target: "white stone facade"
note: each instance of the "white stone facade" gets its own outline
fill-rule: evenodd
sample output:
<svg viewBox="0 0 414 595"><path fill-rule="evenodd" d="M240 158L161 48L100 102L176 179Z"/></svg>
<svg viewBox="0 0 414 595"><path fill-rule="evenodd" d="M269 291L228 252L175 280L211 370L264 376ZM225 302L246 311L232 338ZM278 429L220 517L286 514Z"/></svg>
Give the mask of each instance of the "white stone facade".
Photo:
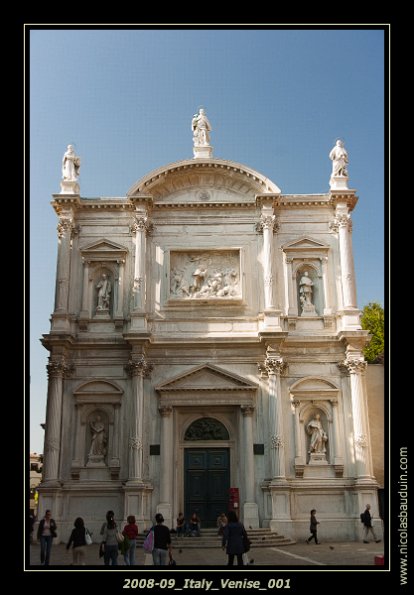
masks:
<svg viewBox="0 0 414 595"><path fill-rule="evenodd" d="M62 539L66 539L76 516L83 516L96 538L108 508L119 521L134 513L140 529L149 527L156 512L161 511L170 527L181 510L188 516L199 496L206 526L215 516L215 496L221 508L229 486L240 488L240 517L248 527L269 527L296 540L307 537L310 509L316 508L325 539L354 539L360 537L360 514L368 501L378 519L376 485L373 474L362 350L368 339L360 325L353 266L351 213L357 201L355 190L331 190L328 194L284 195L276 184L254 170L235 162L199 157L157 169L132 186L125 198L86 199L75 193L54 195L53 205L58 217L58 260L55 307L50 331L42 340L50 355L44 465L39 514L51 508ZM317 413L327 436L326 454L310 457L307 424ZM99 417L104 427L102 454L91 456L91 422ZM301 279L305 273L312 283L306 310L301 302ZM103 277L109 285L104 307L98 308L101 284Z"/></svg>

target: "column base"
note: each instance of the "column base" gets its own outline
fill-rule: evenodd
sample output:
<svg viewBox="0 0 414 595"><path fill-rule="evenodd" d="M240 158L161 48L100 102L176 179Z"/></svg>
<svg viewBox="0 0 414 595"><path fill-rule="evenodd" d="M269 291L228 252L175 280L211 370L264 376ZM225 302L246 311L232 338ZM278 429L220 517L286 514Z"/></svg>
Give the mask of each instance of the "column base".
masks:
<svg viewBox="0 0 414 595"><path fill-rule="evenodd" d="M254 529L259 528L259 524L258 505L253 502L245 502L243 506L243 524L247 530L250 528Z"/></svg>

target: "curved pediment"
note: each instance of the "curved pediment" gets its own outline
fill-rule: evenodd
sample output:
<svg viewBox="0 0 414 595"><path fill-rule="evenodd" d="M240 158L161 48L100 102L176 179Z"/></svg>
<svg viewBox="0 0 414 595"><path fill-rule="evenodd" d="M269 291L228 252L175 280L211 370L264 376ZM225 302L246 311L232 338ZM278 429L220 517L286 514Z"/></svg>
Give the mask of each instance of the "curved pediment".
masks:
<svg viewBox="0 0 414 595"><path fill-rule="evenodd" d="M154 170L133 184L126 194L129 198L141 195L150 195L156 200L164 199L164 197L182 193L190 189L198 188L201 195L198 199L203 200L202 196L203 188L208 193L209 189L218 189L225 192L251 198L253 201L256 194L271 193L280 195L281 191L276 184L258 172L237 162L217 159L193 159L173 163Z"/></svg>
<svg viewBox="0 0 414 595"><path fill-rule="evenodd" d="M309 376L301 379L297 381L291 386L290 391L292 392L299 391L309 391L332 390L338 390L338 388L332 381L328 381L321 377L313 377Z"/></svg>

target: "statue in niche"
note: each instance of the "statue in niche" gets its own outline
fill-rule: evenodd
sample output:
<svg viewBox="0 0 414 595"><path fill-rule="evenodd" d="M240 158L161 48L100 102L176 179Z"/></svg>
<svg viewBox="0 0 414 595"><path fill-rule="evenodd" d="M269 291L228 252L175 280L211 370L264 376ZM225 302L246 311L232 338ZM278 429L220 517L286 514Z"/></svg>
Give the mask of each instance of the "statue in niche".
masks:
<svg viewBox="0 0 414 595"><path fill-rule="evenodd" d="M75 154L74 150L73 145L68 145L67 150L64 155L62 161L62 179L66 181L77 181L79 176L80 164L80 157Z"/></svg>
<svg viewBox="0 0 414 595"><path fill-rule="evenodd" d="M312 303L313 287L314 284L307 271L305 271L302 276L299 282L299 297L302 309L302 316L316 315L314 303Z"/></svg>
<svg viewBox="0 0 414 595"><path fill-rule="evenodd" d="M111 288L111 284L105 273L103 273L100 281L96 287L98 290L98 296L97 311L108 311L109 309Z"/></svg>
<svg viewBox="0 0 414 595"><path fill-rule="evenodd" d="M193 133L193 138L194 146L210 146L210 136L211 126L203 108L199 108L199 113L193 116L191 125Z"/></svg>
<svg viewBox="0 0 414 595"><path fill-rule="evenodd" d="M92 436L91 444L90 448L89 455L96 456L105 456L106 452L106 441L105 427L101 420L101 417L98 415L95 420L90 422L89 424Z"/></svg>
<svg viewBox="0 0 414 595"><path fill-rule="evenodd" d="M314 418L307 425L307 433L311 436L309 453L326 453L325 445L328 439L328 437L322 425L320 418L320 414L316 414Z"/></svg>
<svg viewBox="0 0 414 595"><path fill-rule="evenodd" d="M337 140L334 148L330 151L329 157L332 161L332 173L331 177L348 177L347 164L349 163L347 151L344 147L343 141Z"/></svg>

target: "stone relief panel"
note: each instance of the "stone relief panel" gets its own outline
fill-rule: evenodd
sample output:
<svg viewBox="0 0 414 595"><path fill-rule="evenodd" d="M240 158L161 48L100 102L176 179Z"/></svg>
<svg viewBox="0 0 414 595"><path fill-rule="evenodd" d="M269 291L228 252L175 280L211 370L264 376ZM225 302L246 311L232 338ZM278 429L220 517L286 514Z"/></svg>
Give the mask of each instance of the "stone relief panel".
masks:
<svg viewBox="0 0 414 595"><path fill-rule="evenodd" d="M240 268L240 255L238 250L207 251L194 251L190 252L174 251L170 252L170 298L181 299L241 299Z"/></svg>

